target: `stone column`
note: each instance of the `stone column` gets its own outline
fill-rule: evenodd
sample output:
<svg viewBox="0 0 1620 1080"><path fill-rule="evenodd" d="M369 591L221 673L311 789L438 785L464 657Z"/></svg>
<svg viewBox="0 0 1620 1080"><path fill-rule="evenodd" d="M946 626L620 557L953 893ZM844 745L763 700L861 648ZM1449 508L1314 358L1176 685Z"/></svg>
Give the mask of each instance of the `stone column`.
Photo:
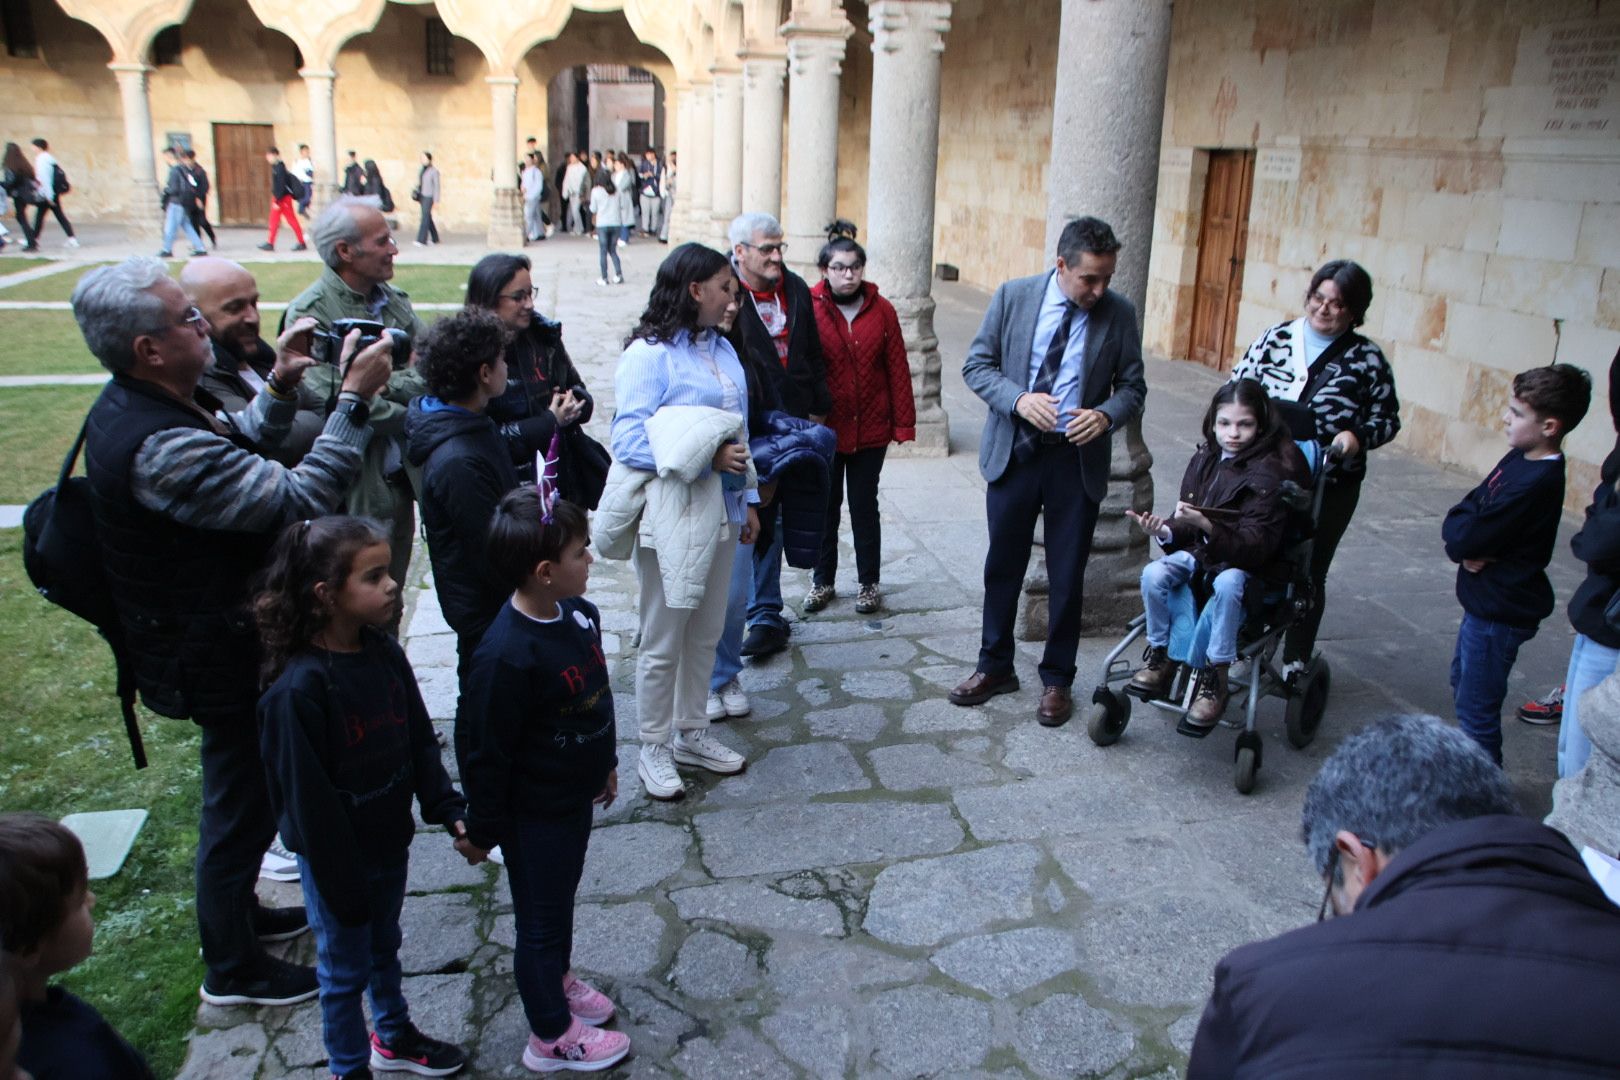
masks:
<svg viewBox="0 0 1620 1080"><path fill-rule="evenodd" d="M713 106L712 83L694 82L691 89L689 111L680 135L675 211L680 232L671 238L680 242L693 241L714 245L712 234L713 136Z"/></svg>
<svg viewBox="0 0 1620 1080"><path fill-rule="evenodd" d="M838 125L841 66L852 27L841 15L821 22L795 19L782 28L788 44L789 89L788 102L787 208L784 223L790 267L802 275L815 277L815 257L825 239L825 227L836 216Z"/></svg>
<svg viewBox="0 0 1620 1080"><path fill-rule="evenodd" d="M1140 318L1144 310L1155 208L1171 26L1171 0L1062 0L1059 47L1048 192L1046 247L1048 265L1054 261L1057 238L1066 222L1086 213L1108 221L1123 244L1112 288L1132 302ZM1127 509L1148 510L1153 507L1152 462L1137 420L1113 436L1110 486L1100 514L1086 573L1085 626L1090 629L1115 629L1140 611L1139 572L1149 555L1147 537L1124 516ZM1045 631L1044 596L1030 596L1041 605L1036 621L1042 638ZM1107 101L1101 117L1091 105Z"/></svg>
<svg viewBox="0 0 1620 1080"><path fill-rule="evenodd" d="M524 241L524 227L522 201L516 182L515 165L517 157L516 103L519 80L514 76L487 76L485 80L491 91L493 132L492 147L493 192L487 239L488 246L498 249L521 249Z"/></svg>
<svg viewBox="0 0 1620 1080"><path fill-rule="evenodd" d="M873 69L866 249L869 257L868 279L876 282L896 308L907 348L917 412L917 442L900 449L929 456L944 456L948 450L947 418L941 404L940 357L933 325L934 303L931 292L934 217L939 121L940 67L952 4L945 0L876 0L870 5Z"/></svg>
<svg viewBox="0 0 1620 1080"><path fill-rule="evenodd" d="M304 79L309 96L311 143L315 173L314 190L312 194L312 206L316 212L336 198L341 188L335 129L334 84L335 72L331 70L300 69L299 75Z"/></svg>
<svg viewBox="0 0 1620 1080"><path fill-rule="evenodd" d="M779 218L781 214L783 87L785 72L785 56L754 51L743 56L743 96L741 206L746 211L767 213Z"/></svg>
<svg viewBox="0 0 1620 1080"><path fill-rule="evenodd" d="M162 235L162 213L159 207L159 186L157 182L148 85L149 66L143 63L115 63L108 65L115 75L120 89L131 188L128 201L127 228L131 240L145 241Z"/></svg>
<svg viewBox="0 0 1620 1080"><path fill-rule="evenodd" d="M713 71L712 186L710 241L724 247L724 237L730 223L742 210L742 122L743 118L742 77L740 70L717 69Z"/></svg>

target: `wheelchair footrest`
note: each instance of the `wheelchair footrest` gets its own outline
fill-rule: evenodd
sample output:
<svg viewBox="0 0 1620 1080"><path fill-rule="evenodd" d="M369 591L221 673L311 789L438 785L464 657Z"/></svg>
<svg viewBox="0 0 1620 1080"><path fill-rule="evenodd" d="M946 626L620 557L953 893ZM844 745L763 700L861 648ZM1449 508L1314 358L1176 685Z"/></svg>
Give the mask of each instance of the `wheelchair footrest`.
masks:
<svg viewBox="0 0 1620 1080"><path fill-rule="evenodd" d="M1198 739L1204 738L1219 726L1219 722L1207 726L1203 726L1195 723L1188 716L1183 715L1176 728L1178 734Z"/></svg>

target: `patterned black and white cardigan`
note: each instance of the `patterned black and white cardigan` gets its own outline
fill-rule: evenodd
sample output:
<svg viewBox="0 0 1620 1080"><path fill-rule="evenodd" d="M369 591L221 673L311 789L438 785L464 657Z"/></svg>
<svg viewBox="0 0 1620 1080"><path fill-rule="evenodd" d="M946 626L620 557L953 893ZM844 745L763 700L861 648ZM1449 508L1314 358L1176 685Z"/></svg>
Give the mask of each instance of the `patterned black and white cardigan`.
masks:
<svg viewBox="0 0 1620 1080"><path fill-rule="evenodd" d="M1350 347L1329 365L1324 383L1306 404L1314 416L1317 440L1325 446L1341 431L1350 430L1360 443L1362 454L1334 470L1358 478L1365 468L1365 453L1392 440L1400 430L1399 405L1391 367L1377 344L1356 333ZM1272 326L1252 344L1232 372L1231 379L1248 378L1260 381L1272 398L1293 402L1305 388L1304 364L1296 366L1292 357L1302 331L1302 319Z"/></svg>

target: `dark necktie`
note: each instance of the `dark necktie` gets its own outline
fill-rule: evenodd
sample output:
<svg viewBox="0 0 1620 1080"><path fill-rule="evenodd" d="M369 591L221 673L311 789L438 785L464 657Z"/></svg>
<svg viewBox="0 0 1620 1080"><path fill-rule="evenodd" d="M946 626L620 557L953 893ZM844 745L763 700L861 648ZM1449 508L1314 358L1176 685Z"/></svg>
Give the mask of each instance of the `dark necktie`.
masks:
<svg viewBox="0 0 1620 1080"><path fill-rule="evenodd" d="M1049 344L1031 390L1032 393L1051 394L1054 388L1068 342L1077 305L1072 301L1065 300L1061 321ZM1038 444L1040 432L1032 425L1020 417L1015 427L1014 454L1018 461L1023 462L1032 457Z"/></svg>

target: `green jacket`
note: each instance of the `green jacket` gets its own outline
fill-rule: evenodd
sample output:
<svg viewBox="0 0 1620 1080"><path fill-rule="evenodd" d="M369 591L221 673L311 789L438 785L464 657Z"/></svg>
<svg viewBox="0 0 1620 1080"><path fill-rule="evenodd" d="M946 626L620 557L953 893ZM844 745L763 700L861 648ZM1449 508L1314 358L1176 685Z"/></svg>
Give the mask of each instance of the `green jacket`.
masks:
<svg viewBox="0 0 1620 1080"><path fill-rule="evenodd" d="M383 392L372 403L370 418L372 437L365 452L360 476L346 498L348 513L392 521L400 512L409 512L410 490L388 483L387 476L390 469L404 468L414 489L419 477L404 461L404 424L409 400L427 392L425 381L413 367L394 372ZM387 284L379 285L384 301L380 314L374 316L366 296L352 289L328 266L319 278L287 305L282 328L309 314L324 328L341 318L375 319L385 326L407 331L414 341L420 341L427 327L417 316L406 293ZM302 386L325 402L327 412L336 403L340 382L336 368L318 363L305 374Z"/></svg>

